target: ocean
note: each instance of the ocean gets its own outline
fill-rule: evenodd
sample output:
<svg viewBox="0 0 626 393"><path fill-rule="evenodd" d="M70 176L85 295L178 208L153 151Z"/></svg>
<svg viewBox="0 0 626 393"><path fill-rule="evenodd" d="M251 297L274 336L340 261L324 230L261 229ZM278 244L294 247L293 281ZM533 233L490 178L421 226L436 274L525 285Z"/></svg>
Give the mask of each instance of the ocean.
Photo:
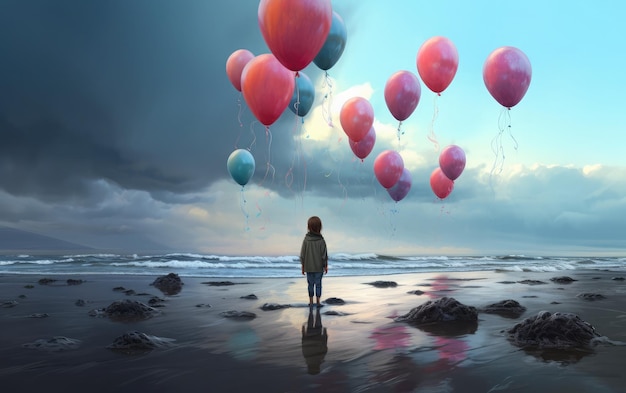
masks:
<svg viewBox="0 0 626 393"><path fill-rule="evenodd" d="M152 275L156 276L173 273L186 277L244 278L291 277L301 277L299 260L297 256L228 256L185 253L171 253L159 255L82 254L78 255L0 255L0 274L27 274L48 275L71 274ZM605 270L626 271L626 257L559 257L512 255L490 256L389 256L374 254L335 254L330 256L329 265L329 276L383 276L392 274L478 271L527 271L565 273L574 270Z"/></svg>

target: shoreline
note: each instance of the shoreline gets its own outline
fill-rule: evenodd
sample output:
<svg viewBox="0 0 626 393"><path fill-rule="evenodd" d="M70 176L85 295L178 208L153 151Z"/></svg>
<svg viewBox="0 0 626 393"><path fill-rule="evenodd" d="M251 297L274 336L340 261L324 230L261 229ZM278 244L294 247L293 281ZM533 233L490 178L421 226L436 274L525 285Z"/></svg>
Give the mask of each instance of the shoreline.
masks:
<svg viewBox="0 0 626 393"><path fill-rule="evenodd" d="M408 273L374 276L324 276L322 301L332 297L346 301L343 305L326 304L318 311L309 309L305 278L181 277L184 284L180 292L169 296L150 285L157 275L0 274L0 303L16 301L16 306L0 308L3 331L0 341L0 379L26 393L48 385L62 391L82 382L102 391L133 391L139 388L162 392L181 388L187 391L240 391L253 388L259 391L305 392L326 389L336 391L490 391L559 391L569 386L573 391L618 392L626 383L621 364L626 355L625 345L599 345L588 353L577 351L540 351L536 354L513 346L501 333L519 322L542 311L575 313L617 344L626 342L626 283L612 278L624 275L617 271L580 270L564 272L485 272ZM479 307L506 299L515 299L528 309L516 319L480 312L476 331L452 335L392 321L422 303L445 296L453 297L463 304ZM147 301L155 296L163 299L158 315L142 321L122 322L88 316L88 312L121 300ZM114 339L131 330L174 341L172 346L130 355L106 349ZM80 340L79 348L55 353L27 348L22 345L58 335ZM318 320L326 331L326 342L307 341L302 330L316 332ZM227 311L251 312L257 317L247 320L235 320L222 316ZM587 292L604 293L605 299L594 301L583 300L576 295ZM578 280L568 284L553 283L550 278L566 275ZM395 287L379 288L367 283L379 280L396 282ZM48 276L59 280L44 286L37 281ZM265 303L289 307L267 310L261 309ZM319 365L319 373L310 375L310 362ZM78 285L67 285L66 279L84 280ZM206 283L230 281L235 285L212 285ZM542 284L523 284L523 280L536 280ZM33 314L49 314L36 319ZM241 298L253 294L257 299ZM85 306L75 305L80 298Z"/></svg>

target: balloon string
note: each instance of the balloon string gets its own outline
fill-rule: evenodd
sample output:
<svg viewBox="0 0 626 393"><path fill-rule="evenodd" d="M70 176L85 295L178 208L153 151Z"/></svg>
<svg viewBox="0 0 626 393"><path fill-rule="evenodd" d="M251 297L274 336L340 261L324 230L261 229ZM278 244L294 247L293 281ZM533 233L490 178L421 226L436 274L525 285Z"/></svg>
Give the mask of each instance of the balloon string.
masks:
<svg viewBox="0 0 626 393"><path fill-rule="evenodd" d="M398 145L400 148L401 144L401 135L404 135L404 131L401 130L402 122L403 121L399 121L397 129L397 133Z"/></svg>
<svg viewBox="0 0 626 393"><path fill-rule="evenodd" d="M241 100L241 93L240 93L237 99L238 109L238 116L237 116L240 127L243 127L243 124L241 119L243 110L243 108Z"/></svg>
<svg viewBox="0 0 626 393"><path fill-rule="evenodd" d="M434 109L433 111L433 115L429 129L429 133L427 137L434 145L435 152L439 150L439 143L436 136L434 129L434 125L439 113L438 103L437 105L438 97L440 95L435 95L433 102Z"/></svg>
<svg viewBox="0 0 626 393"><path fill-rule="evenodd" d="M256 135L254 130L254 126L256 122L257 121L253 121L250 125L250 132L252 136L252 140L248 148L249 151L252 151L253 148L256 144Z"/></svg>
<svg viewBox="0 0 626 393"><path fill-rule="evenodd" d="M246 207L247 201L245 197L244 188L244 186L241 187L240 196L240 207L243 214L245 218L245 231L249 231L250 230L249 225L249 215Z"/></svg>
<svg viewBox="0 0 626 393"><path fill-rule="evenodd" d="M259 185L262 185L265 180L266 180L269 173L271 172L272 174L272 182L273 184L275 173L275 169L271 163L270 160L271 156L271 152L272 136L269 126L265 126L266 131L267 153L266 167L266 171L265 175L263 179Z"/></svg>
<svg viewBox="0 0 626 393"><path fill-rule="evenodd" d="M329 127L334 127L331 110L332 102L332 89L333 85L332 80L327 71L325 73L324 84L321 86L326 88L326 93L323 98L322 104L321 106L324 119L327 123Z"/></svg>
<svg viewBox="0 0 626 393"><path fill-rule="evenodd" d="M518 144L511 131L511 123L510 110L507 108L503 108L500 113L498 120L498 132L491 142L491 147L495 157L494 160L490 175L499 174L502 172L504 166L505 156L503 141L503 136L506 130L507 131L514 144L514 149L518 150Z"/></svg>

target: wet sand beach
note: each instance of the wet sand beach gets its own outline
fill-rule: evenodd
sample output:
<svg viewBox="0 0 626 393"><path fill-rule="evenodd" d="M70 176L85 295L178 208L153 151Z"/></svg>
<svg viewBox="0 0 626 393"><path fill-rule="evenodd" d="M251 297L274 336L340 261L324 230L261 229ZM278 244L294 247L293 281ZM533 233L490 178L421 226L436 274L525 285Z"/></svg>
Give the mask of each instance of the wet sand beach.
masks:
<svg viewBox="0 0 626 393"><path fill-rule="evenodd" d="M322 299L339 298L345 303L309 308L305 278L217 279L182 277L183 285L179 293L165 294L151 284L157 276L102 275L0 275L0 382L11 391L172 392L240 392L245 391L286 392L626 392L626 377L623 371L626 348L626 288L621 272L599 271L573 271L565 274L577 281L559 284L551 280L563 273L511 272L471 272L393 275L373 277L332 277L332 273L324 278ZM508 341L505 330L541 311L575 313L609 339L587 350L523 350ZM476 326L452 331L435 327L418 327L393 319L428 301L450 296L464 304L480 308L505 299L514 299L527 309L521 316L507 316L480 312ZM118 320L89 314L116 301L131 300L151 304L159 313L145 320ZM135 331L160 339L154 349L142 351L115 350L108 348L118 336ZM57 340L58 346L35 345L53 337L63 337L77 341ZM603 299L589 300L577 296L583 293L601 294ZM397 285L381 288L370 284L380 279ZM40 284L44 278L57 280Z"/></svg>

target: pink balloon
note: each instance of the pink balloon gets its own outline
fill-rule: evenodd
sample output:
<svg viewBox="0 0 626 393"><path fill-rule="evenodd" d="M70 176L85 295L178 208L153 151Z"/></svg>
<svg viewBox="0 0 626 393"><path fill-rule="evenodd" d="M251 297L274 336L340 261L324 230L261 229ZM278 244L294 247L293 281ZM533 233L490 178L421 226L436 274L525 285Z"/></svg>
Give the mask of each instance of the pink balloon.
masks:
<svg viewBox="0 0 626 393"><path fill-rule="evenodd" d="M235 51L231 54L227 60L226 65L226 72L229 79L232 85L239 91L241 91L241 76L244 66L255 56L248 50L244 49L240 49Z"/></svg>
<svg viewBox="0 0 626 393"><path fill-rule="evenodd" d="M293 94L295 83L294 73L286 68L271 54L262 54L250 60L243 70L241 78L242 92L246 102L257 119L263 124L267 126L273 124L287 107Z"/></svg>
<svg viewBox="0 0 626 393"><path fill-rule="evenodd" d="M404 167L404 163L402 158L398 152L391 150L385 150L378 155L374 163L374 172L377 179L382 186L387 189L395 185L401 177Z"/></svg>
<svg viewBox="0 0 626 393"><path fill-rule="evenodd" d="M374 127L371 127L369 131L365 136L365 137L358 142L355 142L351 139L349 139L349 144L354 154L363 161L371 152L375 144L376 138L376 133Z"/></svg>
<svg viewBox="0 0 626 393"><path fill-rule="evenodd" d="M417 76L408 71L400 71L395 73L387 80L384 92L385 101L391 113L397 120L402 121L407 119L413 112L419 103L421 92L421 88Z"/></svg>
<svg viewBox="0 0 626 393"><path fill-rule="evenodd" d="M449 179L454 181L460 176L463 171L465 167L466 161L466 157L464 151L458 146L454 145L450 145L443 149L440 154L439 159L439 164L442 171Z"/></svg>
<svg viewBox="0 0 626 393"><path fill-rule="evenodd" d="M361 141L369 131L373 124L374 119L373 108L369 101L361 97L354 97L346 101L342 107L340 113L340 122L344 131L351 140L355 142Z"/></svg>
<svg viewBox="0 0 626 393"><path fill-rule="evenodd" d="M428 88L432 91L439 94L447 88L455 76L458 66L459 59L457 50L454 44L447 38L439 36L435 36L424 42L417 53L417 67L419 75Z"/></svg>
<svg viewBox="0 0 626 393"><path fill-rule="evenodd" d="M431 188L436 196L441 199L445 199L452 191L454 186L454 182L447 177L438 166L432 173L430 178L430 182Z"/></svg>
<svg viewBox="0 0 626 393"><path fill-rule="evenodd" d="M398 202L403 199L409 192L411 188L412 182L412 178L410 172L405 168L403 168L403 171L398 181L391 187L386 190L390 196L394 201Z"/></svg>
<svg viewBox="0 0 626 393"><path fill-rule="evenodd" d="M270 50L285 67L293 71L300 71L313 61L325 42L332 24L332 9L331 0L261 0L258 9L258 23L262 34Z"/></svg>
<svg viewBox="0 0 626 393"><path fill-rule="evenodd" d="M487 58L484 64L483 71L483 79L488 91L498 103L509 109L519 103L524 96L530 84L532 71L530 62L526 55L520 50L514 47L506 46L494 50Z"/></svg>

